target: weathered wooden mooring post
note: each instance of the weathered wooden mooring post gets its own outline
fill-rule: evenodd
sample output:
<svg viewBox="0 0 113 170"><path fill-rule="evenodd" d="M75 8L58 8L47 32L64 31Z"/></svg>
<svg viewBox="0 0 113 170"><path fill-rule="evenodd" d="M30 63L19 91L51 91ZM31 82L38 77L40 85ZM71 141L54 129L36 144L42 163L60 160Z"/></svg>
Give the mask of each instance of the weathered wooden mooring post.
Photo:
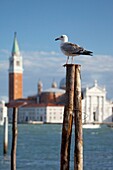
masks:
<svg viewBox="0 0 113 170"><path fill-rule="evenodd" d="M70 64L72 65L65 65L67 69L66 72L66 91L65 102L64 117L62 131L62 136L61 153L61 159L60 170L69 170L70 154L71 137L72 130L73 118L73 104L74 100L73 102L74 94L74 83L75 69L74 65Z"/></svg>
<svg viewBox="0 0 113 170"><path fill-rule="evenodd" d="M3 154L6 155L7 154L8 146L8 117L5 117L4 120L4 130L3 135L4 133L3 144Z"/></svg>
<svg viewBox="0 0 113 170"><path fill-rule="evenodd" d="M74 89L74 114L75 130L75 143L74 160L74 170L83 170L83 145L82 124L82 105L81 101L82 103L81 88L81 80L80 65L75 65L75 81L74 86L75 84Z"/></svg>
<svg viewBox="0 0 113 170"><path fill-rule="evenodd" d="M73 116L74 114L75 130L75 144L74 163L74 170L83 170L83 158L82 153L83 155L82 148L82 120L81 95L81 90L80 65L71 64L67 64L66 67L66 99L64 113L64 117L62 130L62 134L61 153L61 159L60 170L69 170L70 156L71 137L72 131L73 120Z"/></svg>
<svg viewBox="0 0 113 170"><path fill-rule="evenodd" d="M12 130L12 141L11 156L11 170L16 170L16 155L17 141L17 136L18 132L17 125L17 119L18 109L19 108L15 107L13 109L13 115Z"/></svg>
<svg viewBox="0 0 113 170"><path fill-rule="evenodd" d="M12 141L11 156L11 170L16 170L16 156L17 142L18 128L18 109L23 106L27 104L26 102L22 103L18 103L14 105L13 103L13 106L9 104L10 108L12 106L13 108L13 113L12 128Z"/></svg>

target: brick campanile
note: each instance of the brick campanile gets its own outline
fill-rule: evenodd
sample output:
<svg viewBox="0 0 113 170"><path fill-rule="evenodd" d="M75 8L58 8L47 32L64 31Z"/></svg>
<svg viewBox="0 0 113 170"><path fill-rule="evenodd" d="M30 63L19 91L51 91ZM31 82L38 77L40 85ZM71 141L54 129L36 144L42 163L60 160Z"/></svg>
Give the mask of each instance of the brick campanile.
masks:
<svg viewBox="0 0 113 170"><path fill-rule="evenodd" d="M9 103L12 99L13 100L17 99L22 98L23 94L23 69L22 56L21 56L19 48L17 39L16 34L15 32L14 37L13 46L12 50L12 54L10 58L9 59Z"/></svg>

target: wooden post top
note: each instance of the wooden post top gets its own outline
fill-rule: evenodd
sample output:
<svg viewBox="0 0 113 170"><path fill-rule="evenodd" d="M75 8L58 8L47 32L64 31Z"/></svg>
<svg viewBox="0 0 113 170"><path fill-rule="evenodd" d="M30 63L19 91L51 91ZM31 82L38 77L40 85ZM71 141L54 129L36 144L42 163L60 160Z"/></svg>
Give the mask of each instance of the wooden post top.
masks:
<svg viewBox="0 0 113 170"><path fill-rule="evenodd" d="M79 64L64 64L63 67L67 67L76 66L82 66Z"/></svg>

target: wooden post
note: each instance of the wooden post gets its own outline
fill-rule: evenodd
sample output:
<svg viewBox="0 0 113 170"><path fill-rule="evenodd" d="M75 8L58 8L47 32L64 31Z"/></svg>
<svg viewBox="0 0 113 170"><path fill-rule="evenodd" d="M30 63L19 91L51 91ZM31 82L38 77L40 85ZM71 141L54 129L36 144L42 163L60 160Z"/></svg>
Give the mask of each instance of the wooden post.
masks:
<svg viewBox="0 0 113 170"><path fill-rule="evenodd" d="M4 146L3 149L3 154L6 155L7 154L8 146L8 117L5 117L4 120L4 132L3 145Z"/></svg>
<svg viewBox="0 0 113 170"><path fill-rule="evenodd" d="M13 115L12 130L12 142L11 157L11 170L16 170L16 154L17 140L17 136L18 132L17 127L17 118L18 108L14 107L13 110Z"/></svg>
<svg viewBox="0 0 113 170"><path fill-rule="evenodd" d="M75 128L75 146L74 161L74 170L83 170L83 146L82 131L82 110L81 99L82 101L81 92L81 78L80 69L80 65L75 65L75 82L74 93L75 91L74 96L74 112Z"/></svg>
<svg viewBox="0 0 113 170"><path fill-rule="evenodd" d="M73 118L73 105L74 89L74 80L75 72L75 68L73 64L69 64L65 65L66 67L66 100L64 112L64 117L62 131L62 135L61 152L61 159L60 170L69 170L70 154L71 137L72 130Z"/></svg>

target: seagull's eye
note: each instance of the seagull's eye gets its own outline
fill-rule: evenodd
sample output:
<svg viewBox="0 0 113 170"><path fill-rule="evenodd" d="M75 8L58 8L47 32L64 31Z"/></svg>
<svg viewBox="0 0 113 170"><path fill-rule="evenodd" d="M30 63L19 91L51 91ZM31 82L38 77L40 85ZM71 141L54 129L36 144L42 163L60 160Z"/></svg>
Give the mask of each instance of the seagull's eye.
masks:
<svg viewBox="0 0 113 170"><path fill-rule="evenodd" d="M63 38L63 36L60 37Z"/></svg>

